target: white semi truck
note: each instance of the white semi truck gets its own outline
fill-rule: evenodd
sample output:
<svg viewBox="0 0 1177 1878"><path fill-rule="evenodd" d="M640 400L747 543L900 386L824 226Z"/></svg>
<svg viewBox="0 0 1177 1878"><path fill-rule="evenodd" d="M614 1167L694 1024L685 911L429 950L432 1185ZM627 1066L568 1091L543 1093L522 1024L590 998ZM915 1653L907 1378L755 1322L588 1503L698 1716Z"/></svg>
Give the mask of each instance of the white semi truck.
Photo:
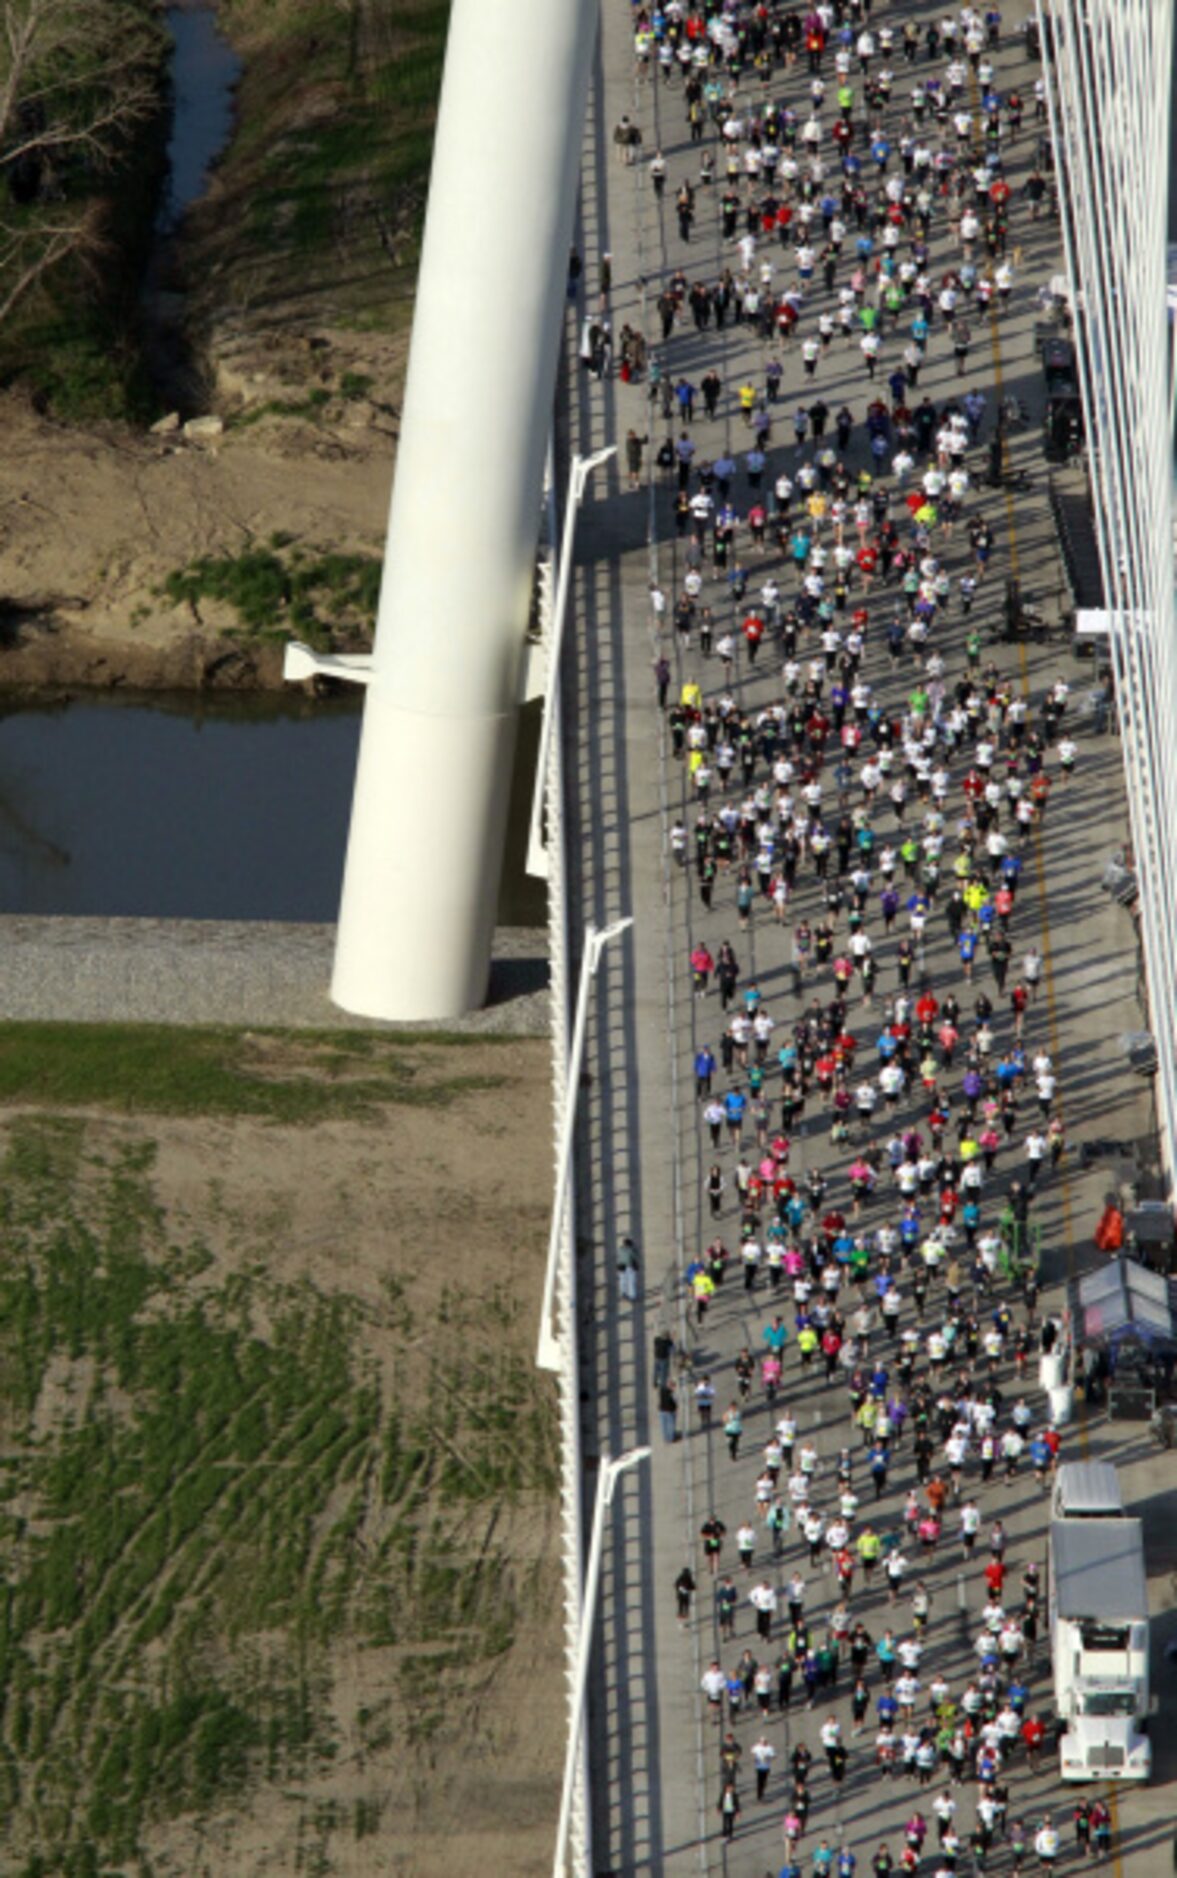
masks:
<svg viewBox="0 0 1177 1878"><path fill-rule="evenodd" d="M1060 1738L1060 1770L1064 1780L1148 1779L1151 1769L1151 1745L1143 1727L1150 1710L1148 1603L1141 1521L1124 1516L1113 1470L1100 1468L1103 1479L1095 1482L1095 1468L1061 1469L1050 1530L1049 1614L1056 1711L1065 1728Z"/></svg>

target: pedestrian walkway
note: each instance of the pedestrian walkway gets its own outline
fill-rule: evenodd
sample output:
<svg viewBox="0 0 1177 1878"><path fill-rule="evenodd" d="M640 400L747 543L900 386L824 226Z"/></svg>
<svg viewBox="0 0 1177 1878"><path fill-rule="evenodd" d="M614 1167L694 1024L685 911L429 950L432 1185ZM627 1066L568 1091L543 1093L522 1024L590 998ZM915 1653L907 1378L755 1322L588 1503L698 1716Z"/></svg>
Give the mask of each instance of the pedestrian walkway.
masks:
<svg viewBox="0 0 1177 1878"><path fill-rule="evenodd" d="M692 128L685 69L635 57L636 8L607 0L585 151L579 278L569 312L565 451L620 446L615 474L597 477L580 519L565 707L574 923L635 914L632 941L605 954L588 1048L579 1227L586 1453L652 1441L653 1461L619 1486L607 1542L592 1726L595 1871L741 1874L899 1871L914 1840L921 1872L948 1868L954 1833L1008 1871L1020 1821L1030 1868L1045 1819L1071 1844L1073 1797L1020 1731L1049 1704L1049 1651L1033 1638L1051 1453L1122 1456L1125 1443L1099 1421L1052 1430L1037 1357L1067 1274L1088 1261L1110 1166L1083 1146L1148 1139L1148 1089L1123 1069L1117 1036L1142 1027L1131 920L1099 888L1104 860L1125 838L1117 742L1087 708L1094 677L1060 632L1006 641L1007 582L1056 621L1065 603L1040 451L1042 290L1058 272L1057 222L1034 214L1040 125L1017 5L973 58L927 42L927 9L874 9L875 50L850 54L852 189L826 213L818 181L811 239L796 241L815 77L826 177L838 177L836 46L759 66L750 40L733 98L730 65L701 66L701 122ZM1132 1874L1157 1870L1164 1803L1092 1793ZM673 1338L678 1440L664 1442L654 1350L661 1333ZM839 1585L869 1635L861 1731ZM910 126L912 85L937 79L960 94ZM628 1234L641 1252L638 1301L623 1297L615 1253ZM999 414L1004 463L1026 486L985 487ZM899 299L877 291L890 228L897 229ZM784 1840L803 1748L810 1758L793 1852ZM882 28L892 31L890 101L878 94ZM878 1703L898 1703L891 1773ZM987 1715L1012 1748L981 1763ZM921 139L940 183L916 200ZM684 1622L674 1592L685 1567L697 1586ZM730 1627L715 1593L729 1575L736 1595ZM991 1687L979 1641L991 1634L999 1663ZM995 147L984 203L970 178ZM909 10L920 33L910 65L901 37ZM723 1545L709 1570L704 1527ZM964 1726L978 1683L983 1716ZM1040 1292L1024 1269L1041 1253Z"/></svg>

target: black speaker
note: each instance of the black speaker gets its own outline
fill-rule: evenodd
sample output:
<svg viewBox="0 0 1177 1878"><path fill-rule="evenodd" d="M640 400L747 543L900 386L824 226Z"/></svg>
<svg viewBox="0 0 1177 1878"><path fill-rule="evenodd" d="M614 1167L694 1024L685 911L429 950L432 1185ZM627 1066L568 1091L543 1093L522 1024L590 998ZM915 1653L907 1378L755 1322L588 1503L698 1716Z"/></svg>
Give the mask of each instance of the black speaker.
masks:
<svg viewBox="0 0 1177 1878"><path fill-rule="evenodd" d="M1154 1391L1138 1384L1121 1386L1113 1382L1108 1391L1108 1419L1117 1420L1146 1421L1151 1417L1155 1404Z"/></svg>

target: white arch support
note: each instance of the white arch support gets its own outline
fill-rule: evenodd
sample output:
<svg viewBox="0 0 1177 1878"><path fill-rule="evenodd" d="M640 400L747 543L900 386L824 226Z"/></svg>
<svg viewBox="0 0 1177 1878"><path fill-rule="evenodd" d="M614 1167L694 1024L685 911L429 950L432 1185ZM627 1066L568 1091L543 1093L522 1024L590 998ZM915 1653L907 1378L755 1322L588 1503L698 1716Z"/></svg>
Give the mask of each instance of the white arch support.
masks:
<svg viewBox="0 0 1177 1878"><path fill-rule="evenodd" d="M1170 1174L1177 1170L1177 614L1174 596L1170 355L1167 303L1166 208L1174 21L1172 0L1037 0L1052 136L1058 170L1065 251L1079 338L1077 351L1095 497L1095 511L1140 903L1141 932L1157 1066L1157 1089L1163 1149Z"/></svg>

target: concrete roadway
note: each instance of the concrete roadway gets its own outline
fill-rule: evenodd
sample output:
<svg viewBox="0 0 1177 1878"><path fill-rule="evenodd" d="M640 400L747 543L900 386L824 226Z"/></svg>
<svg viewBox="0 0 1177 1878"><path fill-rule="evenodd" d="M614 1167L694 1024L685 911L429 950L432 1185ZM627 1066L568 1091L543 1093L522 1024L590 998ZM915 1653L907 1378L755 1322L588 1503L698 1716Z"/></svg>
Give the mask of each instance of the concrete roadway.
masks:
<svg viewBox="0 0 1177 1878"><path fill-rule="evenodd" d="M649 478L633 493L618 466L595 478L579 526L566 714L574 927L633 912L632 938L608 953L598 980L582 1101L580 1253L586 1454L653 1441L653 1463L624 1480L614 1504L603 1577L592 1722L595 1871L760 1877L779 1868L787 1754L803 1738L815 1754L804 1869L823 1835L854 1848L861 1878L881 1838L897 1857L916 1791L881 1783L862 1737L840 1792L826 1775L816 1731L829 1705L770 1717L777 1758L765 1803L756 1804L748 1750L758 1722L743 1719L742 1818L730 1846L719 1839L717 1734L704 1715L698 1677L715 1653L727 1667L755 1637L751 1610L743 1604L734 1645L721 1648L697 1530L712 1509L733 1534L749 1508L769 1416L755 1392L740 1463L729 1465L721 1434L700 1431L691 1404L692 1372L713 1374L720 1408L733 1395L731 1363L742 1343L757 1347L770 1310L765 1281L751 1299L729 1278L700 1336L689 1323L680 1272L712 1235L701 1186L713 1154L702 1138L690 1071L697 1042L719 1043L718 998L692 999L687 960L692 943L730 938L780 1028L796 1020L788 934L758 910L750 935L737 932L730 881L705 913L692 875L670 864L666 832L675 813L694 819L655 704L651 665L658 649L711 696L720 690L719 666L654 635L647 591L655 576L673 602L684 570L667 487ZM1032 844L1015 922L1015 959L1034 940L1047 964L1027 1035L1056 1059L1069 1146L1062 1170L1040 1194L1046 1310L1061 1309L1065 1277L1095 1260L1090 1237L1105 1189L1131 1174L1131 1162L1108 1151L1087 1165L1083 1144L1150 1143L1149 1088L1122 1069L1118 1034L1142 1027L1132 921L1100 891L1102 864L1126 836L1117 740L1095 736L1083 713L1092 671L1059 642L985 650L1036 702L1060 674L1070 682L1080 759L1073 782L1055 787L1043 835ZM722 265L715 195L701 188L694 240L681 242L672 206L680 180L699 175L678 84L634 84L628 0L607 0L585 150L581 234L586 305L597 306L599 256L612 253L611 320L657 334L654 301L670 270L712 281ZM1057 223L1032 224L1016 193L1011 247L1018 274L1011 307L998 323L975 317L972 368L962 382L939 334L918 387L938 402L975 383L990 405L967 513L985 513L999 541L974 617L995 640L1007 572L1051 611L1063 585L1038 441L1037 289L1059 269ZM1116 1798L1115 1871L1140 1878L1168 1869L1175 1765L1172 1689L1160 1646L1172 1633L1174 1541L1161 1512L1174 1467L1136 1430L1092 1416L1065 1434L1064 1457L1110 1456L1123 1468L1128 1497L1147 1521L1162 1716L1155 1728L1156 1782ZM733 393L747 371L759 382L766 354L744 327L700 335L682 326L662 355L670 375L699 378L713 360L726 386L717 420L693 426L701 458L745 441ZM567 448L622 444L631 426L656 444L671 430L648 405L646 387L592 379L576 364L578 309L569 309ZM927 1660L962 1689L967 1665L957 1606L959 1554L951 1514L938 1558L925 1576L934 1599ZM1006 1520L1015 1583L1026 1561L1045 1558L1045 1503L1029 1477L981 1493L983 1517ZM801 1376L791 1352L784 1393L833 1477L829 1459L850 1436L843 1393ZM1013 497L979 487L997 397L1024 398L1033 420L1011 440L1033 486ZM683 1440L662 1445L652 1385L651 1338L666 1323L685 1349ZM865 462L861 421L870 393L857 348L836 341L815 382L834 411L846 398L860 421L849 455L853 471ZM1055 1813L1070 1860L1072 1798L1049 1763L1035 1776L1018 1760L1011 1774L1011 1818ZM1008 7L997 82L1028 97L1027 125L1011 156L1015 190L1033 151L1032 69L1021 54L1022 3ZM796 347L780 353L785 373L765 485L797 458L790 419L806 382ZM625 111L642 127L645 157L661 144L669 167L661 212L644 166L618 162L610 133ZM829 1578L809 1571L794 1539L777 1567L761 1544L756 1560L780 1585L799 1564L810 1580L807 1608L818 1627L831 1602ZM868 1043L897 981L894 937L887 940L872 926L881 965L873 1012L852 1003L853 1025ZM636 1306L620 1300L611 1253L627 1231L643 1248L643 1291ZM813 1102L790 1163L795 1174L838 1161ZM891 674L875 627L866 675L895 707L913 684L913 665ZM942 917L934 918L927 967L937 993L961 982ZM760 705L780 690L776 661L766 650L754 672L737 671L740 701ZM913 1469L908 1445L878 1509L882 1530L896 1529ZM687 1629L674 1620L673 1579L689 1560L701 1588ZM938 632L953 680L962 667L964 629L956 606ZM886 1620L879 1587L852 1601L876 1636ZM808 80L802 66L773 82L773 94L797 105ZM794 584L776 558L747 553L753 594L769 568ZM945 555L954 577L967 565L967 533L959 528ZM1032 1703L1049 1702L1049 1663L1040 1645ZM1020 1133L999 1162L998 1193L1021 1160ZM816 893L808 873L792 913L816 917ZM950 236L936 227L933 273L950 264ZM730 615L724 587L711 575L702 599ZM972 1827L974 1787L962 1791L957 1822ZM979 1561L965 1585L971 1611L981 1604ZM871 622L890 618L890 596L875 590ZM730 1248L739 1238L730 1203L720 1226ZM896 343L885 342L880 381L893 366ZM912 80L897 60L896 101ZM999 1000L998 1045L1010 1021ZM850 1734L845 1693L835 1706Z"/></svg>

